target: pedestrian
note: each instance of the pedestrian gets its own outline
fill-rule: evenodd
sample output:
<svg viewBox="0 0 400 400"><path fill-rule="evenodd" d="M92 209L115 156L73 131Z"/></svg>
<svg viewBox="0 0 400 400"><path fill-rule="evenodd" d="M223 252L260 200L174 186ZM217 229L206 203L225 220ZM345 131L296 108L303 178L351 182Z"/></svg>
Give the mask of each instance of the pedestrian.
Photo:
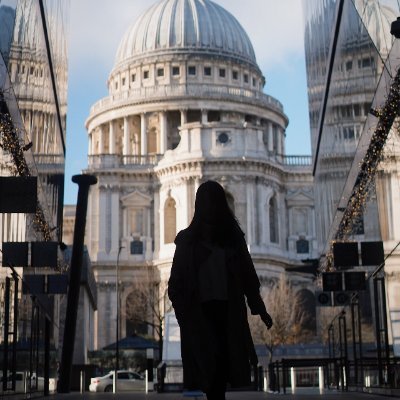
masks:
<svg viewBox="0 0 400 400"><path fill-rule="evenodd" d="M194 216L188 228L178 233L175 241L176 247L169 281L168 292L181 330L181 350L185 390L202 389L206 394L208 400L225 400L225 394L228 383L232 387L245 387L250 385L251 367L257 364L257 358L251 336L247 318L246 300L252 314L259 315L269 330L272 325L272 320L266 309L260 294L260 284L241 229L227 202L225 192L221 185L214 181L207 181L199 186L196 195Z"/></svg>

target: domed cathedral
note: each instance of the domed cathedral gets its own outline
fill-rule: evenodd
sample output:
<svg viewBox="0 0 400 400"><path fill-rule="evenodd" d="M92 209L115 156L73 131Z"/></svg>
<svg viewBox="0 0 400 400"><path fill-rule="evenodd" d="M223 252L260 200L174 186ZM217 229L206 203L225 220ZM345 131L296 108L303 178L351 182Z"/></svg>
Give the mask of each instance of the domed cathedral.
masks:
<svg viewBox="0 0 400 400"><path fill-rule="evenodd" d="M89 139L89 163L86 172L97 176L99 182L90 192L87 228L87 242L98 286L97 348L115 341L115 326L109 322L116 319L116 281L118 276L121 316L126 315L127 300L133 291L132 284L144 278L150 269L155 270L161 288L168 280L175 247L174 240L177 233L188 226L193 215L196 190L201 183L210 179L218 181L226 190L229 203L240 222L261 281L267 285L278 279L283 272L305 264L300 260L316 258L313 183L310 157L288 156L285 152L285 130L289 122L281 103L263 92L265 79L258 65L250 39L239 23L229 12L210 0L161 0L148 9L127 31L118 48L114 66L108 80L109 95L93 105L86 123ZM298 288L306 288L311 280L294 271L291 276ZM132 333L133 327L125 317L121 320L121 338Z"/></svg>

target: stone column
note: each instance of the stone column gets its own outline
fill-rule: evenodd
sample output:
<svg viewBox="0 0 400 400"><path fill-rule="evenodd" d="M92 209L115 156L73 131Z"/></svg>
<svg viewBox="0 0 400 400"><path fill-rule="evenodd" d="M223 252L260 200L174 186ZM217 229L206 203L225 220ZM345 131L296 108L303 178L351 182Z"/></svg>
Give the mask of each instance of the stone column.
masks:
<svg viewBox="0 0 400 400"><path fill-rule="evenodd" d="M92 139L93 133L93 131L91 131L90 133L89 131L88 138L88 156L91 156L93 154L92 151L92 143L93 137Z"/></svg>
<svg viewBox="0 0 400 400"><path fill-rule="evenodd" d="M53 135L53 131L54 133L56 130L53 123L53 117L51 113L50 113L48 117L48 127L50 134L50 135L52 142L52 149L55 155L56 153L57 155L57 137L61 135Z"/></svg>
<svg viewBox="0 0 400 400"><path fill-rule="evenodd" d="M36 153L40 153L40 140L38 132L39 132L38 123L38 116L36 112L33 115L33 122L34 138L34 148Z"/></svg>
<svg viewBox="0 0 400 400"><path fill-rule="evenodd" d="M160 154L164 154L167 149L167 115L165 111L163 111L159 113L160 121Z"/></svg>
<svg viewBox="0 0 400 400"><path fill-rule="evenodd" d="M157 258L160 250L161 237L160 228L160 217L161 213L160 206L160 187L159 185L155 188L154 193L154 213L157 217L154 218L154 256Z"/></svg>
<svg viewBox="0 0 400 400"><path fill-rule="evenodd" d="M111 227L111 249L110 254L117 256L119 248L120 238L119 230L120 226L119 209L119 187L113 187L111 193L111 218L112 222Z"/></svg>
<svg viewBox="0 0 400 400"><path fill-rule="evenodd" d="M42 113L41 116L41 130L42 134L43 152L44 154L48 154L49 145L49 141L47 125L47 117L46 113Z"/></svg>
<svg viewBox="0 0 400 400"><path fill-rule="evenodd" d="M182 126L187 123L187 111L186 109L182 109L181 111L180 109L181 115L181 126Z"/></svg>
<svg viewBox="0 0 400 400"><path fill-rule="evenodd" d="M254 199L254 187L253 182L250 181L245 184L247 186L246 190L246 194L247 222L247 241L248 245L254 245L255 234L254 230L255 224L254 226L255 219L254 212L255 208Z"/></svg>
<svg viewBox="0 0 400 400"><path fill-rule="evenodd" d="M208 110L204 109L202 109L201 112L201 123L203 124L207 124L208 122Z"/></svg>
<svg viewBox="0 0 400 400"><path fill-rule="evenodd" d="M146 239L145 244L145 259L147 260L151 260L152 258L152 250L151 229L151 213L150 208L145 207L147 208L144 211L144 228L145 230L144 235Z"/></svg>
<svg viewBox="0 0 400 400"><path fill-rule="evenodd" d="M96 131L94 130L92 130L91 135L91 155L96 155Z"/></svg>
<svg viewBox="0 0 400 400"><path fill-rule="evenodd" d="M98 192L99 198L98 200L99 202L98 208L99 212L99 219L98 240L99 244L98 246L99 254L106 255L106 236L107 228L106 230L107 218L106 214L107 204L107 191L105 187L100 187Z"/></svg>
<svg viewBox="0 0 400 400"><path fill-rule="evenodd" d="M45 136L44 129L44 116L42 112L38 112L38 135L40 138L39 144L40 148L39 152L41 153L45 153L45 139L44 134Z"/></svg>
<svg viewBox="0 0 400 400"><path fill-rule="evenodd" d="M274 147L273 144L273 124L274 123L270 122L268 124L268 150L269 152L273 152Z"/></svg>
<svg viewBox="0 0 400 400"><path fill-rule="evenodd" d="M130 132L129 121L128 117L124 117L123 134L123 154L124 156L128 156L131 154L130 143Z"/></svg>
<svg viewBox="0 0 400 400"><path fill-rule="evenodd" d="M262 225L265 220L263 217L262 212L262 187L260 181L258 177L256 177L255 182L255 242L259 247L262 243Z"/></svg>
<svg viewBox="0 0 400 400"><path fill-rule="evenodd" d="M115 131L114 122L112 119L109 123L109 154L115 154L116 149L115 148Z"/></svg>
<svg viewBox="0 0 400 400"><path fill-rule="evenodd" d="M282 155L285 155L286 153L285 145L286 133L284 129L282 129L281 139L282 141L281 150L282 148Z"/></svg>
<svg viewBox="0 0 400 400"><path fill-rule="evenodd" d="M122 215L122 219L123 219L122 223L123 229L122 235L125 239L128 235L128 213L126 208L123 208Z"/></svg>
<svg viewBox="0 0 400 400"><path fill-rule="evenodd" d="M99 154L102 155L103 155L105 150L103 149L105 148L104 143L104 132L103 127L101 124L99 127Z"/></svg>
<svg viewBox="0 0 400 400"><path fill-rule="evenodd" d="M141 145L141 155L143 156L147 154L147 125L146 114L144 113L142 114L141 115L141 141L140 139Z"/></svg>
<svg viewBox="0 0 400 400"><path fill-rule="evenodd" d="M279 156L282 155L282 143L283 133L281 128L279 127L277 131L277 153Z"/></svg>

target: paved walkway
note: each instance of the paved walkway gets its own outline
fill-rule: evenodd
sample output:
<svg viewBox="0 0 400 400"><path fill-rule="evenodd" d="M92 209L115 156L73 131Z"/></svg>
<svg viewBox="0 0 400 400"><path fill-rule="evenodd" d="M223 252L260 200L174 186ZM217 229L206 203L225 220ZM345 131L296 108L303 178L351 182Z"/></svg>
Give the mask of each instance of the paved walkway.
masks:
<svg viewBox="0 0 400 400"><path fill-rule="evenodd" d="M287 398L291 400L364 400L385 399L385 397L374 394L367 394L355 392L348 392L346 393L329 391L322 395L318 394L317 390L306 390L294 395L290 394L274 394L259 392L228 392L226 396L226 400L278 400L281 398ZM62 394L53 396L58 400L144 400L195 400L195 397L184 397L182 393L164 393L160 394L153 392L147 394L143 393L131 393L111 394L113 393L86 393L82 394L78 393ZM206 400L205 396L196 398L199 400Z"/></svg>

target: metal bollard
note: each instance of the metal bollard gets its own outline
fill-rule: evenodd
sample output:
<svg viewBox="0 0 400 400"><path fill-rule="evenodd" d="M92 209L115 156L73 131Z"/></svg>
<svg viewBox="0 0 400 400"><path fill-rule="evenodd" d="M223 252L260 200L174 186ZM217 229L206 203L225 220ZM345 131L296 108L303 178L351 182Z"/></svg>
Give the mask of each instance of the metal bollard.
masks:
<svg viewBox="0 0 400 400"><path fill-rule="evenodd" d="M117 375L117 370L114 370L113 379L113 393L117 393L117 379L118 373Z"/></svg>
<svg viewBox="0 0 400 400"><path fill-rule="evenodd" d="M85 392L85 372L86 371L82 370L80 372L80 392L81 394Z"/></svg>
<svg viewBox="0 0 400 400"><path fill-rule="evenodd" d="M291 386L292 394L295 394L296 390L296 373L295 368L291 367Z"/></svg>
<svg viewBox="0 0 400 400"><path fill-rule="evenodd" d="M320 394L323 394L324 392L324 369L323 367L319 367L319 388Z"/></svg>

